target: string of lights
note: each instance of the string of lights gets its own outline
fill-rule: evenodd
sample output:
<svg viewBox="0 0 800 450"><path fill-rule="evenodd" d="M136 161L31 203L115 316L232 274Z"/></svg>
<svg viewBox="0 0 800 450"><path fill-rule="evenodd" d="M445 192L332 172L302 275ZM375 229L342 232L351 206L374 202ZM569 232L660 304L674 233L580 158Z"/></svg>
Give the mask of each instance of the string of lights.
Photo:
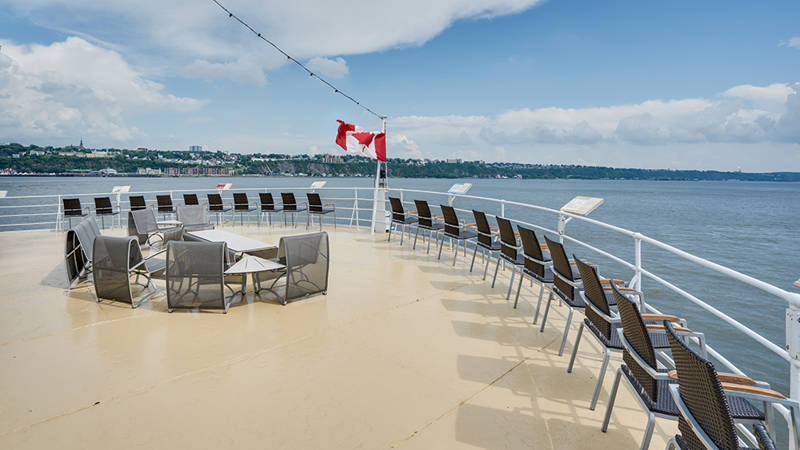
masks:
<svg viewBox="0 0 800 450"><path fill-rule="evenodd" d="M253 28L247 23L228 9L217 0L211 0L219 7L228 14L228 17L234 19L262 40L286 57L288 61L293 62L306 71L311 78L315 78L332 89L335 94L340 94L361 108L373 115L383 120L386 116L377 113L354 98L341 90L315 72L311 70L298 60L294 58L273 42L265 37Z"/></svg>

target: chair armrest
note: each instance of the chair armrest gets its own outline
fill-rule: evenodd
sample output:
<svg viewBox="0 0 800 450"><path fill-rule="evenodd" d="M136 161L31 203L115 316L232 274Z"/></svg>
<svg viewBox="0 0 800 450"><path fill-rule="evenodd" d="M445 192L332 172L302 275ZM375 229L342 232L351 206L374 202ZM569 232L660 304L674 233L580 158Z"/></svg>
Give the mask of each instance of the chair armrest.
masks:
<svg viewBox="0 0 800 450"><path fill-rule="evenodd" d="M300 204L306 204L306 205L308 204L307 201L301 201L297 203Z"/></svg>
<svg viewBox="0 0 800 450"><path fill-rule="evenodd" d="M649 324L645 326L649 330L656 330L660 331L661 330L665 331L665 327L662 325L653 324ZM692 333L692 330L683 327L677 326L673 326L673 328L676 332L687 333Z"/></svg>
<svg viewBox="0 0 800 450"><path fill-rule="evenodd" d="M491 226L488 228L493 229L500 229L496 226Z"/></svg>
<svg viewBox="0 0 800 450"><path fill-rule="evenodd" d="M717 374L721 382L728 383L736 384L746 386L756 386L758 382L746 376L733 373L723 372L718 372Z"/></svg>
<svg viewBox="0 0 800 450"><path fill-rule="evenodd" d="M679 322L682 320L677 317L672 315L660 314L641 314L642 319L646 321L658 321L662 322L665 320L672 322Z"/></svg>
<svg viewBox="0 0 800 450"><path fill-rule="evenodd" d="M624 285L625 283L624 281L620 280L613 280L604 278L600 278L600 282L604 284L609 284L613 281L614 284L619 285Z"/></svg>
<svg viewBox="0 0 800 450"><path fill-rule="evenodd" d="M469 227L475 227L478 225L475 223L470 223L462 225L464 228Z"/></svg>
<svg viewBox="0 0 800 450"><path fill-rule="evenodd" d="M409 211L408 214L417 214L417 210L412 210L414 211Z"/></svg>
<svg viewBox="0 0 800 450"><path fill-rule="evenodd" d="M335 206L335 203L331 202L327 203L326 203L322 206Z"/></svg>
<svg viewBox="0 0 800 450"><path fill-rule="evenodd" d="M546 243L540 243L539 245L542 250L549 250L548 244Z"/></svg>
<svg viewBox="0 0 800 450"><path fill-rule="evenodd" d="M434 216L434 218L439 219L444 219L444 217L440 215L436 215L438 216Z"/></svg>
<svg viewBox="0 0 800 450"><path fill-rule="evenodd" d="M755 386L732 383L722 381L721 384L723 389L727 391L741 392L750 394L781 399L786 399L786 397L777 391L772 390Z"/></svg>

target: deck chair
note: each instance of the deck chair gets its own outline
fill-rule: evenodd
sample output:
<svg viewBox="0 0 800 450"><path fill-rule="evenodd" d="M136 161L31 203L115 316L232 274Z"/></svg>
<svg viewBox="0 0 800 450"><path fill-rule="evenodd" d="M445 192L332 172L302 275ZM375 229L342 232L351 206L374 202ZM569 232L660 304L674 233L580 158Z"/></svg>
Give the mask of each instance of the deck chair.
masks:
<svg viewBox="0 0 800 450"><path fill-rule="evenodd" d="M66 274L70 289L74 288L86 281L90 281L90 277L92 270L93 249L95 238L102 235L100 230L93 217L90 216L85 218L68 231L66 235L65 258Z"/></svg>
<svg viewBox="0 0 800 450"><path fill-rule="evenodd" d="M477 237L477 233L467 227L475 225L474 224L464 225L460 223L456 212L453 207L446 205L440 205L444 220L444 227L439 246L438 255L437 259L440 260L445 238L449 238L456 245L452 245L453 253L453 261L452 265L455 266L458 250L459 242L463 242L464 253L465 259L467 250L467 240L473 239Z"/></svg>
<svg viewBox="0 0 800 450"><path fill-rule="evenodd" d="M177 214L177 220L180 221L184 231L193 231L214 229L214 225L209 222L206 209L200 205L183 205L176 208Z"/></svg>
<svg viewBox="0 0 800 450"><path fill-rule="evenodd" d="M232 209L231 207L226 207L224 203L220 194L215 193L211 194L207 194L209 212L214 213L216 216L218 226L220 223L220 216L222 216L224 221L224 214Z"/></svg>
<svg viewBox="0 0 800 450"><path fill-rule="evenodd" d="M147 207L144 196L129 196L130 210L137 210L146 209Z"/></svg>
<svg viewBox="0 0 800 450"><path fill-rule="evenodd" d="M76 217L80 217L82 218L88 215L88 211L85 211L80 202L80 198L62 198L63 216L68 219L68 226L71 230L72 226L72 219Z"/></svg>
<svg viewBox="0 0 800 450"><path fill-rule="evenodd" d="M119 211L115 211L112 205L111 201L109 197L94 197L95 209L95 216L101 216L101 226L104 230L104 220L105 216L114 216L119 214ZM113 225L113 219L112 221L112 227Z"/></svg>
<svg viewBox="0 0 800 450"><path fill-rule="evenodd" d="M184 230L182 226L163 228L159 228L154 212L150 209L143 209L145 210L129 211L128 219L129 223L134 223L135 234L139 236L146 236L145 243L152 247L155 243L160 243L162 247L168 242L172 240L182 240Z"/></svg>
<svg viewBox="0 0 800 450"><path fill-rule="evenodd" d="M268 290L277 296L281 303L285 305L288 301L321 293L326 296L328 287L330 256L328 234L324 232L282 237L279 242L278 257L276 261L285 265L285 269L280 271L256 273L254 279L256 286L256 291ZM271 285L264 287L262 283L271 280ZM276 286L280 279L285 281L284 285Z"/></svg>
<svg viewBox="0 0 800 450"><path fill-rule="evenodd" d="M259 217L259 226L261 222L261 218L265 215L267 215L269 225L272 225L271 217L273 213L281 212L281 209L276 207L272 193L259 193L260 208Z"/></svg>
<svg viewBox="0 0 800 450"><path fill-rule="evenodd" d="M552 241L545 236L545 241L551 256L553 264L552 268L554 275L554 283L548 298L544 312L540 328L540 332L544 331L553 297L557 296L565 303L569 310L560 346L558 355L562 356L568 335L573 315L576 310L583 310L585 305L579 294L582 287L581 283L580 274L572 266L566 255L563 246L558 242ZM535 313L533 323L535 324L539 318Z"/></svg>
<svg viewBox="0 0 800 450"><path fill-rule="evenodd" d="M507 219L499 216L496 219L500 233L500 238L501 250L498 257L491 287L494 288L501 261L504 261L510 264L512 269L512 274L507 291L506 300L509 299L517 270L524 265L524 258L511 222Z"/></svg>
<svg viewBox="0 0 800 450"><path fill-rule="evenodd" d="M311 217L315 215L318 217L320 230L322 230L322 218L325 214L333 213L333 219L334 229L336 229L336 218L335 203L330 202L323 204L319 194L315 193L307 193L308 204L307 225L307 230L311 224Z"/></svg>
<svg viewBox="0 0 800 450"><path fill-rule="evenodd" d="M240 224L243 225L244 223L244 215L256 211L256 208L251 205L248 198L246 193L233 193L234 208L234 212L240 214Z"/></svg>
<svg viewBox="0 0 800 450"><path fill-rule="evenodd" d="M185 205L199 205L199 202L197 194L183 194L184 204Z"/></svg>
<svg viewBox="0 0 800 450"><path fill-rule="evenodd" d="M396 197L389 197L392 211L391 221L387 241L391 241L392 229L395 228L399 228L401 233L400 245L402 246L404 233L405 231L410 235L410 231L408 227L412 226L418 222L417 218L410 215L416 213L416 211L410 211L407 215L406 213L401 199Z"/></svg>
<svg viewBox="0 0 800 450"><path fill-rule="evenodd" d="M616 332L623 347L623 364L618 369L610 395L602 428L603 433L607 430L620 382L624 381L649 417L640 448L644 449L648 448L655 424L655 417L678 420L678 409L669 391L669 386L678 382L668 376L671 361L665 358L657 359L658 354L654 345L653 333L659 329L664 334L663 319L672 322L674 331L685 341L687 337L692 336L698 340L701 352L705 354L705 339L702 333L693 332L685 327L685 322L674 316L658 314L641 314L636 303L624 295L614 284L612 286L623 328L617 328ZM763 413L743 398L728 396L727 400L735 414L734 419L738 421L759 421L764 419Z"/></svg>
<svg viewBox="0 0 800 450"><path fill-rule="evenodd" d="M429 253L431 240L435 236L438 240L438 234L444 229L444 224L435 221L444 217L442 216L432 216L428 203L423 200L414 200L416 207L418 222L413 245L411 250L415 250L416 244L420 229L428 231L428 244L426 253Z"/></svg>
<svg viewBox="0 0 800 450"><path fill-rule="evenodd" d="M157 211L162 214L165 218L167 214L173 214L175 211L171 195L156 195L157 205Z"/></svg>
<svg viewBox="0 0 800 450"><path fill-rule="evenodd" d="M95 238L93 249L93 277L96 297L98 302L105 299L127 303L134 309L156 292L152 291L136 301L131 286L131 276L135 277L134 283L139 284L146 288L150 287L152 283L152 276L163 272L166 264L164 260L155 258L165 250L151 254L148 258L143 257L138 241L135 237L119 237L99 236ZM146 283L138 283L141 277L145 277Z"/></svg>
<svg viewBox="0 0 800 450"><path fill-rule="evenodd" d="M670 393L679 411L678 426L679 434L670 440L667 448L676 449L741 449L740 442L741 437L737 433L733 418L732 408L728 400L732 396L740 397L748 401L763 403L766 408L777 404L782 405L790 411L792 431L789 438L793 440L797 449L800 427L798 420L798 402L788 399L778 392L756 386L754 380L739 375L731 376L716 372L714 365L687 346L669 321L664 322L676 369L669 375L677 377L678 383L669 385ZM757 441L749 443L763 449L775 449L774 442L763 423L758 420L753 427Z"/></svg>
<svg viewBox="0 0 800 450"><path fill-rule="evenodd" d="M281 193L282 201L282 208L284 219L284 226L287 226L286 215L287 213L291 214L293 227L296 226L295 219L295 214L301 212L306 211L306 207L301 206L306 204L306 202L302 202L298 203L293 193Z"/></svg>
<svg viewBox="0 0 800 450"><path fill-rule="evenodd" d="M523 280L526 275L540 284L538 300L535 315L537 315L542 303L545 287L549 286L552 288L554 277L552 269L552 260L543 253L547 248L545 244L540 244L534 231L518 225L518 229L522 245L524 261L520 275L514 304L514 308L517 308L519 298Z"/></svg>
<svg viewBox="0 0 800 450"><path fill-rule="evenodd" d="M235 290L229 286L233 282L227 281L224 273L229 264L229 253L225 242L170 241L167 246L166 283L168 312L172 312L177 308L192 309L215 309L227 313L232 299L236 295L226 296L225 289L230 289L234 294L240 293L242 289ZM244 287L244 275L236 277L239 285Z"/></svg>
<svg viewBox="0 0 800 450"><path fill-rule="evenodd" d="M492 256L497 254L501 249L501 245L496 236L497 233L492 230L498 228L490 226L485 213L480 211L473 210L477 235L470 268L470 273L472 271L479 246L481 248L485 264L483 274L483 280L485 280L490 262Z"/></svg>

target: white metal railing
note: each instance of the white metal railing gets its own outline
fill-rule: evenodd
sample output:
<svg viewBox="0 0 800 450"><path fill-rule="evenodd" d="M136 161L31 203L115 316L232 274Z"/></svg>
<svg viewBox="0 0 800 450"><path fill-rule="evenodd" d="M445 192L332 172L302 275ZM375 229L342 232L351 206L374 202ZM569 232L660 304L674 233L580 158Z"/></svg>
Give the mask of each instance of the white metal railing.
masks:
<svg viewBox="0 0 800 450"><path fill-rule="evenodd" d="M568 241L609 259L632 271L630 285L642 291L643 278L647 278L703 309L789 363L789 396L795 400L800 400L800 294L788 291L729 268L692 254L637 232L593 219L542 206L501 199L462 194L454 194L425 190L388 188L389 192L396 192L404 203L411 204L407 194L448 197L450 204L456 198L494 205L496 215L487 210L489 216L505 216L507 206L511 206L549 214L555 219L556 229L511 218L514 222L558 236L561 242ZM644 267L642 244L647 244L667 252L693 264L715 272L727 278L743 283L784 301L787 307L785 321L786 341L785 346L778 345L711 305ZM129 204L127 198L132 195L151 195L168 193L175 201L175 195L185 193L217 193L223 196L223 203L232 204L232 192L213 189L184 189L165 191L144 191L121 194L95 193L15 196L0 198L0 230L40 228L43 224L55 230L61 230L63 221L62 198L115 197L117 208L120 212L118 222L121 226L123 213L129 211L123 206ZM350 211L350 217L336 217L338 221L347 222L349 226L358 228L365 222L372 222L378 209L385 216L385 205L373 205L369 208L361 207L359 202L373 202L375 187L328 187L313 189L306 187L279 187L275 188L241 188L235 192L250 192L337 191L352 192L352 196L325 197L325 201L352 202L351 206L336 205L337 210ZM567 234L565 225L572 220L577 220L631 239L633 247L634 261L630 262L599 247ZM707 345L707 352L730 370L740 374L745 373L712 347ZM8 223L3 223L5 218L29 217L37 218L51 216L54 220ZM9 202L45 202L37 204L5 204ZM372 217L366 218L358 213L369 210ZM47 209L42 212L27 212L32 208ZM644 304L649 311L658 312L653 306ZM785 418L788 411L777 408ZM455 208L459 212L472 213L468 210Z"/></svg>

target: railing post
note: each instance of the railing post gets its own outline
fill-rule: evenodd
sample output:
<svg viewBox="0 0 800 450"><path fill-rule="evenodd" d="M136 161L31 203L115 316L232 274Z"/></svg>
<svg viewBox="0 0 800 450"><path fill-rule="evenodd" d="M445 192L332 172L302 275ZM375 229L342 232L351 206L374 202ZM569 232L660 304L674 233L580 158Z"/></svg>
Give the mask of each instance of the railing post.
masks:
<svg viewBox="0 0 800 450"><path fill-rule="evenodd" d="M55 230L57 231L61 231L62 229L62 197L59 193L58 198L58 208L56 222L56 226Z"/></svg>
<svg viewBox="0 0 800 450"><path fill-rule="evenodd" d="M642 235L638 233L634 233L635 251L635 272L633 285L631 287L643 293L642 284L642 262L641 253Z"/></svg>
<svg viewBox="0 0 800 450"><path fill-rule="evenodd" d="M791 303L786 310L786 349L789 355L792 360L790 364L790 396L792 400L800 401L800 307Z"/></svg>
<svg viewBox="0 0 800 450"><path fill-rule="evenodd" d="M505 200L502 200L501 198L501 209L500 216L505 218Z"/></svg>
<svg viewBox="0 0 800 450"><path fill-rule="evenodd" d="M566 216L562 213L559 213L557 226L557 230L559 238L559 242L563 245L564 241L563 237L565 233L565 231L567 220Z"/></svg>

